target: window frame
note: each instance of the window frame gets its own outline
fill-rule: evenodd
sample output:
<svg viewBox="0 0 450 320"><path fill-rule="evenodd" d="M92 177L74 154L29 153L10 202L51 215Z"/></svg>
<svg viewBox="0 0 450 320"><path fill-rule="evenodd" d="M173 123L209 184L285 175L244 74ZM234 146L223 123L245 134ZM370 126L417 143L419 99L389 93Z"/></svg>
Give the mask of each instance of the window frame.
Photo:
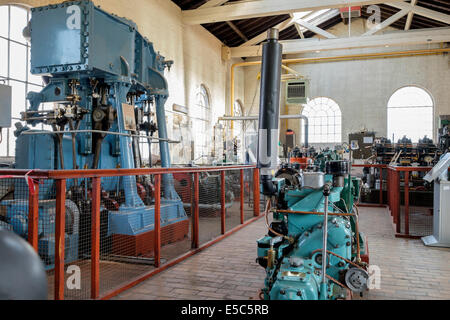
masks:
<svg viewBox="0 0 450 320"><path fill-rule="evenodd" d="M386 114L387 138L391 139L392 137L389 126L389 111L393 109L406 109L404 110L419 108L431 108L432 119L431 124L431 136L426 135L430 138L435 139L435 119L436 105L434 97L428 89L422 86L415 84L411 84L409 85L405 85L394 90L387 100L386 110ZM422 91L427 94L431 101L432 105L430 106L422 106L392 107L389 106L392 99L396 93L406 88L416 88ZM403 138L404 135L400 135L402 136L395 137L396 140ZM419 135L419 139L423 138L424 135ZM414 138L412 143L418 143L418 141L414 141ZM394 143L397 141L391 141ZM412 137L407 137L410 138Z"/></svg>
<svg viewBox="0 0 450 320"><path fill-rule="evenodd" d="M12 39L12 35L13 17L11 16L12 8L17 8L26 11L27 15L27 23L29 23L31 16L31 11L29 7L18 4L3 4L5 5L0 5L0 7L7 7L7 24L8 26L7 37L0 35L0 40L5 41L6 45L6 78L4 75L0 75L0 82L12 87L18 83L24 85L24 93L23 97L24 111L26 111L27 105L27 94L31 91L29 87L39 87L44 88L43 82L39 83L32 82L30 79L30 59L31 61L30 52L30 43L23 38L23 42ZM24 47L26 52L25 55L26 60L25 63L25 79L18 79L14 77L11 77L12 49L11 43ZM0 151L0 157L15 157L15 143L11 143L11 140L14 134L14 127L10 128L6 128L2 135L7 135L3 139L2 143L6 143L6 154ZM12 107L12 115L15 113L14 104ZM20 121L20 119L13 117L12 120ZM0 59L4 59L1 56Z"/></svg>
<svg viewBox="0 0 450 320"><path fill-rule="evenodd" d="M342 135L343 129L342 114L342 110L338 103L334 99L324 96L319 96L309 100L307 104L302 104L302 110L301 114L307 116L309 119L309 143L314 144L339 144L343 143L343 139ZM322 141L322 139L319 141L315 140L314 137L319 135L313 133L314 127L327 127L327 131L325 135L327 136L327 141ZM325 118L334 118L334 124L331 124L328 121L326 126L322 125L315 125L311 118L318 118L320 119ZM328 106L328 110L315 110L313 106ZM316 117L306 114L307 108L309 108L316 113ZM305 124L303 124L301 137L303 142L305 138ZM326 99L327 103L319 103L313 102L320 99ZM334 129L334 133L330 133L328 129L330 125L332 125ZM320 111L326 112L326 116L317 116ZM332 110L335 105L339 114ZM336 120L338 117L340 124L336 124ZM339 138L337 140L335 139L339 134ZM330 112L334 113L332 116Z"/></svg>
<svg viewBox="0 0 450 320"><path fill-rule="evenodd" d="M202 139L194 139L194 161L202 160L206 156L208 156L208 139L210 135L207 134L207 131L211 129L212 104L210 92L208 88L205 84L201 84L196 90L194 108L198 108L195 110L190 110L189 116L191 120L192 128L193 130L195 123L201 123L204 130ZM200 107L201 109L199 117L198 112ZM195 134L192 129L193 137ZM202 100L198 99L200 95ZM205 105L199 102L205 102ZM197 149L200 148L201 152Z"/></svg>

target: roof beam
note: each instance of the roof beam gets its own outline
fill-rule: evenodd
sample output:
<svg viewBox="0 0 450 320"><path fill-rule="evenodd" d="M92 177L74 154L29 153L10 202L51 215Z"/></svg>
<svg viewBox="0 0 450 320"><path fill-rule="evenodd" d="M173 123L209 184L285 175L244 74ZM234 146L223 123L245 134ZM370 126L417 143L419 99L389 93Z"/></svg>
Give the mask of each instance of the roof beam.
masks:
<svg viewBox="0 0 450 320"><path fill-rule="evenodd" d="M426 17L430 19L442 22L450 25L450 15L442 13L419 6L413 6L409 3L395 2L390 1L385 4L402 10L406 9L413 12L418 15Z"/></svg>
<svg viewBox="0 0 450 320"><path fill-rule="evenodd" d="M236 33L237 34L241 37L241 39L247 42L248 40L248 39L239 29L233 22L228 21L226 22Z"/></svg>
<svg viewBox="0 0 450 320"><path fill-rule="evenodd" d="M408 14L407 20L405 26L405 31L411 30L410 29L414 15L414 11L410 11ZM414 7L417 3L417 0L412 0L410 5Z"/></svg>
<svg viewBox="0 0 450 320"><path fill-rule="evenodd" d="M304 39L305 37L302 30L301 31L301 26L299 25L295 22L294 21L294 25L295 27L297 32L301 39ZM295 17L293 13L290 14L291 19L295 20Z"/></svg>
<svg viewBox="0 0 450 320"><path fill-rule="evenodd" d="M288 14L293 12L314 11L331 8L337 8L353 6L361 6L388 2L387 1L377 0L323 0L319 1L315 0L261 0L257 1L250 1L231 3L225 6L202 8L191 10L186 10L182 11L183 23L190 25L210 23L226 21L230 21L238 19L244 19L274 15ZM391 3L402 2L405 0L390 0Z"/></svg>
<svg viewBox="0 0 450 320"><path fill-rule="evenodd" d="M385 28L389 26L405 16L411 11L407 9L402 9L402 10L393 15L381 23L376 25L375 27L363 34L363 36L368 36L372 35Z"/></svg>
<svg viewBox="0 0 450 320"><path fill-rule="evenodd" d="M326 31L307 21L302 19L299 19L295 21L298 24L317 34L324 36L326 38L333 39L337 38L336 36Z"/></svg>
<svg viewBox="0 0 450 320"><path fill-rule="evenodd" d="M295 27L301 39L305 39L305 37L303 31L301 30L301 26L297 23L295 23Z"/></svg>
<svg viewBox="0 0 450 320"><path fill-rule="evenodd" d="M362 48L388 46L428 44L435 43L450 42L450 26L443 28L435 28L412 30L408 31L394 32L378 35L352 37L350 38L326 39L320 39L314 38L299 40L282 41L283 47L283 54L295 54L318 51ZM262 55L258 46L243 47L231 48L231 58L250 57L256 57Z"/></svg>
<svg viewBox="0 0 450 320"><path fill-rule="evenodd" d="M207 8L216 7L220 6L225 3L229 1L227 0L208 0L206 3L199 7L200 8Z"/></svg>
<svg viewBox="0 0 450 320"><path fill-rule="evenodd" d="M266 31L249 40L240 46L241 47L250 46L255 45L267 39L267 31ZM284 21L280 23L273 27L274 28L278 29L280 31L284 30L293 25L294 21L292 18Z"/></svg>

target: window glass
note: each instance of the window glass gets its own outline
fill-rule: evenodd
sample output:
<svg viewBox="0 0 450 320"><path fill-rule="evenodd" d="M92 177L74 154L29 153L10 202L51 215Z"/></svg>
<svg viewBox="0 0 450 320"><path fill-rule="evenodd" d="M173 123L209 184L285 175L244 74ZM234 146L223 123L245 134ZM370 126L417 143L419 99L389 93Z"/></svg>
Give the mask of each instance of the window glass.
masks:
<svg viewBox="0 0 450 320"><path fill-rule="evenodd" d="M15 152L15 146L14 125L20 117L20 113L26 110L27 103L26 98L27 92L32 91L39 92L43 89L41 76L34 76L29 73L30 67L30 48L23 36L23 29L26 27L30 17L29 11L19 6L6 5L0 7L0 83L12 86L12 128L4 128L2 134L3 138L0 147L0 156L14 156Z"/></svg>
<svg viewBox="0 0 450 320"><path fill-rule="evenodd" d="M0 38L0 79L5 78L7 77L8 69L8 42L6 39Z"/></svg>
<svg viewBox="0 0 450 320"><path fill-rule="evenodd" d="M8 22L9 6L0 6L0 37L3 37L7 38L8 36L8 27L9 23Z"/></svg>
<svg viewBox="0 0 450 320"><path fill-rule="evenodd" d="M342 130L342 116L341 111L336 102L331 99L324 97L319 97L312 100L307 104L304 107L302 114L309 118L309 139L310 143L342 143L342 138L341 134ZM305 130L303 128L303 133L302 142L304 139L304 134Z"/></svg>
<svg viewBox="0 0 450 320"><path fill-rule="evenodd" d="M10 26L10 39L21 43L26 45L26 41L23 36L23 29L27 26L28 20L28 11L20 7L14 6L10 6L10 19L11 17Z"/></svg>
<svg viewBox="0 0 450 320"><path fill-rule="evenodd" d="M194 106L190 111L190 114L192 122L192 132L194 136L194 161L201 163L206 163L210 151L209 144L211 136L211 123L210 119L211 113L210 99L209 94L207 88L203 85L201 85L198 90L196 94L196 102Z"/></svg>
<svg viewBox="0 0 450 320"><path fill-rule="evenodd" d="M432 138L433 136L433 99L424 89L413 86L398 89L392 96L388 104L388 137L396 142L397 141L405 136L412 140L413 142L417 142L425 136Z"/></svg>

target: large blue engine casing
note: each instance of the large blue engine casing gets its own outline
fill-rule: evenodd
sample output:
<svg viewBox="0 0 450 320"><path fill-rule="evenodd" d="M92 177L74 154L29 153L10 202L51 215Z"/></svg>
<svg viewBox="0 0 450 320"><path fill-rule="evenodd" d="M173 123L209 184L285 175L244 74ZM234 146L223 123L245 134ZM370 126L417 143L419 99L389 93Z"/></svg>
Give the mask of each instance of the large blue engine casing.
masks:
<svg viewBox="0 0 450 320"><path fill-rule="evenodd" d="M155 106L161 161L164 168L171 167L164 105L168 97L168 86L163 72L173 64L155 51L152 43L138 32L136 24L129 20L110 14L95 6L91 0L65 2L31 9L32 15L29 28L31 36L31 73L48 77L46 87L40 92L30 92L27 97L30 104L27 112L23 114L23 120L33 127L41 123L49 126L44 130L34 130L27 126L20 128L16 131L16 169L35 169L52 170L136 168L136 151L131 147L137 144L130 135L137 132L126 127L127 116L124 110L124 104L132 105L148 115L150 123L151 105ZM117 209L108 208L108 235L136 236L154 230L154 205L149 200L145 203L138 192L136 176L101 179L102 191L110 192L124 198ZM167 174L162 177L161 223L163 227L171 224L188 220L181 201L174 188L172 175ZM25 181L15 181L14 201L22 201L21 212L14 202L2 202L8 209L8 221L22 236L26 237L28 208L24 201L29 198ZM48 257L48 261L52 261L53 251L54 226L42 228L52 219L52 210L39 208L43 240L39 244L41 255ZM67 180L68 195L76 195L77 199L73 199L77 204L90 201L88 182L83 179ZM77 251L70 248L77 247L78 225L74 225L72 234L66 233L66 250L74 253L66 255L66 261L77 259ZM40 186L39 201L55 200L55 186L53 181L46 181ZM106 120L95 120L95 111L105 112L108 127L99 129L96 125L105 126ZM71 122L79 121L77 128L71 128ZM82 132L62 134L56 131ZM108 132L102 136L93 130ZM100 141L100 148L96 150L96 142ZM43 112L53 105L55 109ZM106 209L102 204L102 211Z"/></svg>
<svg viewBox="0 0 450 320"><path fill-rule="evenodd" d="M56 204L56 200L41 200L39 203L39 215L38 232L40 236L38 243L38 252L48 267L49 268L54 264L55 250L55 232ZM66 218L67 222L65 240L65 255L66 262L72 262L78 260L79 224L79 212L77 207L71 200L66 200ZM8 200L1 203L6 207L6 217L12 230L19 235L26 238L28 233L28 200Z"/></svg>

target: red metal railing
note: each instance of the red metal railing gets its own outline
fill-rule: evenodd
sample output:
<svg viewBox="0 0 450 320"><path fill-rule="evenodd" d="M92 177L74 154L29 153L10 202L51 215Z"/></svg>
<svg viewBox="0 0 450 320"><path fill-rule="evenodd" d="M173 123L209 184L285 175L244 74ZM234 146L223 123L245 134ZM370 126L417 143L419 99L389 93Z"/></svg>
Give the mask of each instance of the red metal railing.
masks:
<svg viewBox="0 0 450 320"><path fill-rule="evenodd" d="M254 166L231 166L229 167L172 168L90 170L76 170L54 171L35 170L31 172L20 170L0 170L0 176L5 175L21 178L29 176L31 185L35 191L29 193L28 241L37 252L38 248L39 198L39 184L48 179L55 180L56 189L55 252L54 275L54 300L61 300L65 299L65 268L66 188L66 182L70 179L92 179L91 204L90 256L91 262L90 273L90 299L108 299L168 268L201 251L257 220L261 217L260 212L259 172ZM154 175L154 201L155 205L154 238L154 269L102 294L100 288L100 263L101 255L100 251L101 199L101 179L109 177L138 176L149 176ZM161 190L162 174L188 173L193 175L193 203L191 233L192 249L184 254L161 265ZM220 202L221 208L220 213L221 235L212 240L200 246L199 235L200 231L199 220L199 174L207 172L220 172L220 181L221 187ZM226 232L226 211L225 178L226 172L239 170L240 194L239 198L240 204L240 225ZM244 170L253 170L253 218L246 222L244 218Z"/></svg>
<svg viewBox="0 0 450 320"><path fill-rule="evenodd" d="M388 166L388 205L395 227L396 237L405 238L420 238L420 236L415 236L410 234L410 177L412 172L427 172L433 169L430 167L404 167ZM402 175L403 173L404 189L404 221L402 221L401 208L401 188L400 190ZM404 231L402 232L401 224L404 223Z"/></svg>

